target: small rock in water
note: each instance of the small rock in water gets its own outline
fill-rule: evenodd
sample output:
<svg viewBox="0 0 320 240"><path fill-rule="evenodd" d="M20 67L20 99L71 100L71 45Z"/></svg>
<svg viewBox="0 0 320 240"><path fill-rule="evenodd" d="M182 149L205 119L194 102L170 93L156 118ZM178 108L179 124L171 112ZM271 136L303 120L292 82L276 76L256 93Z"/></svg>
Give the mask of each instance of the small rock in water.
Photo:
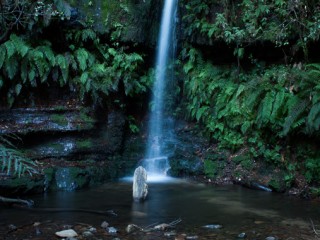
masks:
<svg viewBox="0 0 320 240"><path fill-rule="evenodd" d="M171 231L169 232L165 232L164 235L166 237L172 237L176 235L176 232L175 231Z"/></svg>
<svg viewBox="0 0 320 240"><path fill-rule="evenodd" d="M238 235L239 236L237 237L242 239L247 237L246 233L241 233Z"/></svg>
<svg viewBox="0 0 320 240"><path fill-rule="evenodd" d="M108 227L107 229L109 234L116 234L117 233L117 229L113 227Z"/></svg>
<svg viewBox="0 0 320 240"><path fill-rule="evenodd" d="M72 229L67 229L69 230L65 230L57 232L55 234L60 237L65 238L72 238L78 236L78 234Z"/></svg>
<svg viewBox="0 0 320 240"><path fill-rule="evenodd" d="M210 225L206 225L202 226L203 228L214 229L221 229L222 227L222 225L216 224L208 224Z"/></svg>
<svg viewBox="0 0 320 240"><path fill-rule="evenodd" d="M270 236L265 239L266 240L277 240L277 238Z"/></svg>
<svg viewBox="0 0 320 240"><path fill-rule="evenodd" d="M180 234L179 236L175 237L175 240L185 240L186 236L186 234Z"/></svg>
<svg viewBox="0 0 320 240"><path fill-rule="evenodd" d="M93 227L91 227L87 230L92 233L94 232L97 232L97 229Z"/></svg>
<svg viewBox="0 0 320 240"><path fill-rule="evenodd" d="M104 221L103 221L101 225L101 227L106 229L107 227L108 229L109 223L105 221Z"/></svg>
<svg viewBox="0 0 320 240"><path fill-rule="evenodd" d="M189 240L195 240L200 238L196 235L192 235L194 236L186 236L186 238L184 239Z"/></svg>
<svg viewBox="0 0 320 240"><path fill-rule="evenodd" d="M41 235L41 232L39 228L37 226L35 229L36 235Z"/></svg>
<svg viewBox="0 0 320 240"><path fill-rule="evenodd" d="M17 229L17 227L15 225L11 224L8 226L8 227L10 231L18 230Z"/></svg>
<svg viewBox="0 0 320 240"><path fill-rule="evenodd" d="M88 238L89 237L93 237L94 236L92 232L88 231L86 231L82 233L82 236Z"/></svg>

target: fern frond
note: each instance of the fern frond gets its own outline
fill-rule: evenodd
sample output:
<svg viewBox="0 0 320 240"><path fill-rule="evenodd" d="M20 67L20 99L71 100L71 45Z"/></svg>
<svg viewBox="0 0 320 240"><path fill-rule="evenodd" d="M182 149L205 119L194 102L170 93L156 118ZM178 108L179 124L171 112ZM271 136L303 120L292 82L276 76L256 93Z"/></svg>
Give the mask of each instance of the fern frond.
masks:
<svg viewBox="0 0 320 240"><path fill-rule="evenodd" d="M7 175L11 175L11 174L20 176L25 174L27 173L32 176L34 174L39 174L39 173L36 169L36 165L32 160L25 157L21 154L21 152L13 148L8 148L4 146L4 145L0 143L0 162L2 162L1 172L5 171Z"/></svg>
<svg viewBox="0 0 320 240"><path fill-rule="evenodd" d="M285 91L281 89L281 90L277 92L275 98L272 111L270 119L275 120L278 115L278 113L284 104L285 102Z"/></svg>
<svg viewBox="0 0 320 240"><path fill-rule="evenodd" d="M23 58L21 62L20 72L20 76L22 80L23 83L27 83L26 82L28 78L28 69L29 59L27 58Z"/></svg>
<svg viewBox="0 0 320 240"><path fill-rule="evenodd" d="M81 37L82 41L86 42L88 39L91 40L95 40L97 37L96 32L91 29L85 29L81 31Z"/></svg>
<svg viewBox="0 0 320 240"><path fill-rule="evenodd" d="M307 120L308 128L311 129L319 130L319 128L320 126L315 123L318 121L316 121L320 116L320 102L314 104L310 110L309 114L308 115Z"/></svg>
<svg viewBox="0 0 320 240"><path fill-rule="evenodd" d="M6 41L4 44L4 45L6 49L7 55L7 59L11 58L14 54L15 52L15 47L12 41L8 40L10 41Z"/></svg>
<svg viewBox="0 0 320 240"><path fill-rule="evenodd" d="M6 57L6 47L5 49L4 45L0 45L0 67L1 69L5 61Z"/></svg>
<svg viewBox="0 0 320 240"><path fill-rule="evenodd" d="M55 54L53 52L51 47L49 46L42 46L40 47L39 48L39 49L44 55L49 63L50 63L51 67L55 66L56 62Z"/></svg>
<svg viewBox="0 0 320 240"><path fill-rule="evenodd" d="M69 74L69 69L68 62L65 56L58 54L56 57L56 64L60 69L62 76L62 81L60 81L60 85L62 86L67 83Z"/></svg>
<svg viewBox="0 0 320 240"><path fill-rule="evenodd" d="M297 99L296 102L297 103L294 105L289 109L289 113L285 120L283 127L283 129L281 135L283 136L287 135L291 128L292 130L294 125L294 124L299 121L300 121L299 117L305 110L308 105L309 101L305 100Z"/></svg>
<svg viewBox="0 0 320 240"><path fill-rule="evenodd" d="M78 61L79 67L82 71L85 71L87 68L87 61L89 57L89 53L83 48L79 48L75 53L76 60Z"/></svg>
<svg viewBox="0 0 320 240"><path fill-rule="evenodd" d="M28 53L28 52L30 48L21 38L14 34L11 34L10 39L14 45L16 50L22 58L23 57Z"/></svg>
<svg viewBox="0 0 320 240"><path fill-rule="evenodd" d="M17 73L18 71L19 64L17 60L13 57L9 57L11 58L6 59L5 65L5 69L7 73L7 76L10 78L8 79L13 79Z"/></svg>

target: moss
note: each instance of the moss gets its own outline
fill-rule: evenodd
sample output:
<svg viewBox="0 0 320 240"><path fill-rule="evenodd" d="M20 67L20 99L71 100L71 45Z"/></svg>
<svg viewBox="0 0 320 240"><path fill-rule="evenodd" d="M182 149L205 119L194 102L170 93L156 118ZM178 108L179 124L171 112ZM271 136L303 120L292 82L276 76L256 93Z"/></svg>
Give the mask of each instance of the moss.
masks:
<svg viewBox="0 0 320 240"><path fill-rule="evenodd" d="M239 155L233 158L233 161L238 164L239 164L245 169L249 171L253 169L254 165L254 162L251 155L247 153L244 154L240 155Z"/></svg>
<svg viewBox="0 0 320 240"><path fill-rule="evenodd" d="M58 114L55 114L51 115L50 119L55 123L61 126L67 126L69 122L68 121L65 115Z"/></svg>
<svg viewBox="0 0 320 240"><path fill-rule="evenodd" d="M315 198L320 197L320 188L318 187L310 187L310 194L312 198Z"/></svg>
<svg viewBox="0 0 320 240"><path fill-rule="evenodd" d="M84 149L92 148L93 147L93 143L91 139L84 139L86 140L82 140L76 141L76 144L77 148Z"/></svg>

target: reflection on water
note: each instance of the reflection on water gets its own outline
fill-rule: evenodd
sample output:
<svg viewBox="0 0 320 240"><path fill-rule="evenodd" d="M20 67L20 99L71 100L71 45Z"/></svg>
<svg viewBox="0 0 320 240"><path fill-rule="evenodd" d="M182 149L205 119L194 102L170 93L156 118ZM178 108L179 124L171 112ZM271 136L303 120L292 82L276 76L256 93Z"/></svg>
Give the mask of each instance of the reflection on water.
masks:
<svg viewBox="0 0 320 240"><path fill-rule="evenodd" d="M50 193L32 198L36 203L36 209L41 208L87 209L104 211L112 209L117 213L118 217L113 217L82 212L63 212L50 213L39 211L25 211L26 214L21 214L21 210L0 208L0 224L21 224L27 222L47 220L69 222L83 222L98 226L105 220L119 228L125 228L130 222L140 226L146 226L157 223L170 222L181 217L183 223L179 224L185 228L194 228L209 224L222 224L224 228L240 232L244 225L254 227L256 223L264 222L268 224L277 224L307 226L310 219L318 219L320 212L320 204L291 198L278 194L267 192L255 191L235 186L212 187L179 180L174 182L160 183L150 183L148 199L142 203L132 202L132 182L119 182L106 184L97 188L84 191Z"/></svg>

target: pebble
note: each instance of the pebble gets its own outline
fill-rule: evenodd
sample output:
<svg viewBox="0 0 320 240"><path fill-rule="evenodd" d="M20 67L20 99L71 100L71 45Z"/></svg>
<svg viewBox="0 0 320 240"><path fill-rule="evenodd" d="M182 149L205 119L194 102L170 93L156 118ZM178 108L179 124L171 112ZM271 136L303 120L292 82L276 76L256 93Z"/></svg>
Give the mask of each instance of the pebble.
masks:
<svg viewBox="0 0 320 240"><path fill-rule="evenodd" d="M206 225L202 226L203 228L214 229L221 229L222 227L222 225L216 224L208 224L210 225Z"/></svg>
<svg viewBox="0 0 320 240"><path fill-rule="evenodd" d="M117 229L113 227L108 227L107 232L108 230L108 233L112 234L116 234L117 233Z"/></svg>
<svg viewBox="0 0 320 240"><path fill-rule="evenodd" d="M90 227L88 231L92 233L95 232L97 232L97 229L93 227Z"/></svg>
<svg viewBox="0 0 320 240"><path fill-rule="evenodd" d="M243 239L247 237L246 233L242 232L244 233L240 233L238 236L238 238L239 238Z"/></svg>
<svg viewBox="0 0 320 240"><path fill-rule="evenodd" d="M86 231L81 234L85 237L90 237L94 236L92 232L90 231Z"/></svg>
<svg viewBox="0 0 320 240"><path fill-rule="evenodd" d="M172 231L170 232L165 232L164 235L166 237L172 237L176 235L176 232Z"/></svg>
<svg viewBox="0 0 320 240"><path fill-rule="evenodd" d="M65 230L57 232L55 234L60 237L65 238L72 238L78 236L78 234L72 229L67 229L69 230Z"/></svg>
<svg viewBox="0 0 320 240"><path fill-rule="evenodd" d="M195 240L200 238L196 235L193 236L186 236L186 238L184 239L189 240Z"/></svg>
<svg viewBox="0 0 320 240"><path fill-rule="evenodd" d="M265 239L266 240L278 240L274 237L270 236Z"/></svg>
<svg viewBox="0 0 320 240"><path fill-rule="evenodd" d="M109 224L108 222L104 221L101 223L101 227L105 229L108 228Z"/></svg>

